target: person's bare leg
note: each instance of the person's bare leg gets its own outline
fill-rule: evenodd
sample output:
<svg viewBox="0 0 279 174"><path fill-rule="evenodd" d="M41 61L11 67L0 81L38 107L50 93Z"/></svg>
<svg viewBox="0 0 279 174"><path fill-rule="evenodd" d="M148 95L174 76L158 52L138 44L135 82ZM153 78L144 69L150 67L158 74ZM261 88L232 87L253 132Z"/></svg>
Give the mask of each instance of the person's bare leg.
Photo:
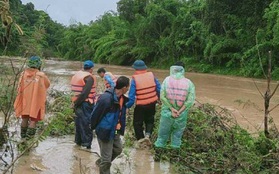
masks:
<svg viewBox="0 0 279 174"><path fill-rule="evenodd" d="M28 127L28 124L29 118L22 118L21 127L26 128Z"/></svg>

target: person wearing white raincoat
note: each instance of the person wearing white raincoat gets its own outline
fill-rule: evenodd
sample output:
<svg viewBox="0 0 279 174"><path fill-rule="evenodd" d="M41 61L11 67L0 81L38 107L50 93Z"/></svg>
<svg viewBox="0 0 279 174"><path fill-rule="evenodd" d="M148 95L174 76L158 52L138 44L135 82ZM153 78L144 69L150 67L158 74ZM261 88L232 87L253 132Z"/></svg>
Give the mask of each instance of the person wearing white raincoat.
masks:
<svg viewBox="0 0 279 174"><path fill-rule="evenodd" d="M170 67L170 76L166 77L161 86L160 98L162 102L161 115L159 127L158 137L154 145L159 148L165 148L167 144L169 137L171 137L170 147L175 149L180 148L181 144L181 139L184 131L186 127L187 119L188 112L195 100L195 87L193 83L188 79L184 77L185 70L184 69L184 62L178 62Z"/></svg>

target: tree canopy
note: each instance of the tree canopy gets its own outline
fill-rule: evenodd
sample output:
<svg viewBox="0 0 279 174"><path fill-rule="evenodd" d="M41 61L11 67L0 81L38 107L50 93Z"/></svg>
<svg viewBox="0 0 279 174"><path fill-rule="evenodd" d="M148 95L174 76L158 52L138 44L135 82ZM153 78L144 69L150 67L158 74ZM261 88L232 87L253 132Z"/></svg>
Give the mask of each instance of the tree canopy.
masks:
<svg viewBox="0 0 279 174"><path fill-rule="evenodd" d="M36 11L32 3L23 5L20 0L10 0L10 10L14 20L23 29L24 35L20 36L13 28L8 42L7 55L23 55L26 51L45 56L51 56L60 57L71 60L80 60L91 59L96 62L123 65L130 65L135 59L141 59L152 66L167 67L177 60L181 60L186 63L188 70L207 72L213 72L217 69L225 73L232 72L237 75L256 77L262 76L259 60L266 66L268 51L272 51L273 59L273 76L279 78L279 57L278 53L279 35L278 0L251 0L243 1L237 0L233 1L229 0L119 0L117 4L117 12L107 12L94 21L86 25L80 23L76 23L69 26L64 26L54 21L43 11ZM5 38L5 26L0 27L0 37ZM3 39L1 39L0 51L4 51Z"/></svg>

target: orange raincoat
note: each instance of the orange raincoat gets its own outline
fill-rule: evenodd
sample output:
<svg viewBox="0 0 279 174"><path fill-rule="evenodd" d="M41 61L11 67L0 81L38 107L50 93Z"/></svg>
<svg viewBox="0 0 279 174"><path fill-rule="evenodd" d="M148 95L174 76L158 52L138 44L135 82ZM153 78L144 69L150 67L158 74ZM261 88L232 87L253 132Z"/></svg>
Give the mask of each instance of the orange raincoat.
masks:
<svg viewBox="0 0 279 174"><path fill-rule="evenodd" d="M39 120L43 120L45 113L46 91L49 87L50 86L50 82L46 75L42 72L36 69L31 68L27 68L22 74L20 78L18 89L18 92L14 105L15 112L17 117L19 117L23 115L29 115L29 117Z"/></svg>

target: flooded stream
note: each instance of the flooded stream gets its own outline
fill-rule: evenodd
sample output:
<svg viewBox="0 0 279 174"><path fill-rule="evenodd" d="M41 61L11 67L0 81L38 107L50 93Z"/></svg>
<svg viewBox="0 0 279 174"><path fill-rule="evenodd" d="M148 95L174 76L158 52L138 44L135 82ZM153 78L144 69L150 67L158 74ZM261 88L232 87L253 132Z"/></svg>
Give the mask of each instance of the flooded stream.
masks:
<svg viewBox="0 0 279 174"><path fill-rule="evenodd" d="M252 132L263 129L264 101L256 87L264 94L266 87L266 82L263 80L228 76L194 73L186 73L186 77L192 80L196 87L197 102L215 104L228 108L235 116L238 123L245 128ZM67 136L60 138L49 138L42 142L27 155L22 157L18 162L15 169L15 173L19 174L23 173L30 174L36 173L49 174L57 173L61 174L80 173L98 173L98 169L95 164L95 160L99 157L94 153L90 153L79 149L73 142L75 136ZM133 174L174 174L169 163L164 163L154 162L151 154L148 150L130 149L125 149L123 154L113 162L113 173ZM46 60L43 71L50 77L51 83L51 88L62 91L69 91L70 87L69 82L72 75L82 67L82 62L76 62L62 61ZM93 71L96 75L97 68L104 67L109 71L117 75L125 75L129 77L135 72L131 67L103 65L96 64ZM161 82L169 75L169 70L150 69ZM276 108L271 114L277 126L279 126L279 108ZM279 92L277 91L271 101L270 109L279 103ZM95 137L92 146L92 151L98 152L100 151ZM271 86L273 90L276 84L274 81Z"/></svg>

